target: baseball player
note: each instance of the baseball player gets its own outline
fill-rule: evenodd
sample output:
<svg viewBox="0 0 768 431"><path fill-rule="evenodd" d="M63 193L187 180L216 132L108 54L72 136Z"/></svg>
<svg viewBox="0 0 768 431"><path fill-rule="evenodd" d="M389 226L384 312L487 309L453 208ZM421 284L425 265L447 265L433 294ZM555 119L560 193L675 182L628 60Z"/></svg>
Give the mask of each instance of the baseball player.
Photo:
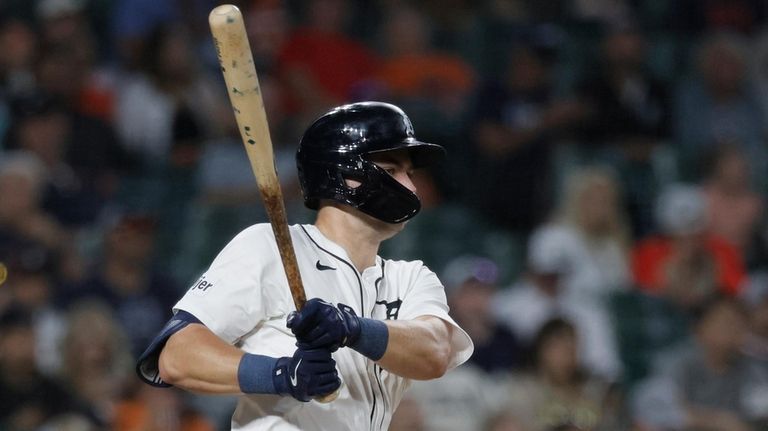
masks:
<svg viewBox="0 0 768 431"><path fill-rule="evenodd" d="M444 291L438 277L421 262L384 260L377 255L379 244L399 232L421 207L410 177L413 169L437 162L444 154L443 147L415 140L409 118L397 106L375 102L363 102L335 108L318 119L306 130L297 153L297 163L305 204L318 212L314 225L292 225L290 231L307 297L312 299L296 313L270 224L258 224L244 229L220 252L211 265L174 307L174 316L141 357L137 369L144 381L157 386L175 385L196 392L242 394L232 419L232 430L386 430L395 409L412 379L434 379L468 359L473 349L470 338L449 316ZM338 399L325 404L314 399L339 389Z"/></svg>

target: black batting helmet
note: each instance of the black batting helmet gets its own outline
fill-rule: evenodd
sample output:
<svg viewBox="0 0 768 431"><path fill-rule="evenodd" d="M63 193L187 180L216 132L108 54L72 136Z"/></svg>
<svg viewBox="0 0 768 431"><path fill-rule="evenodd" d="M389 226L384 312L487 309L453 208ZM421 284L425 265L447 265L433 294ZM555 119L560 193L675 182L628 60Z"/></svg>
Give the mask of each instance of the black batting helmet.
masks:
<svg viewBox="0 0 768 431"><path fill-rule="evenodd" d="M431 165L443 158L445 151L441 146L416 140L411 122L405 113L394 105L378 102L360 102L335 108L317 119L305 132L297 152L297 164L299 177L306 207L318 210L320 199L328 199L347 204L365 213L388 223L398 223L410 219L420 210L421 205L417 196L368 159L368 155L391 150L408 149L414 168ZM362 183L356 187L349 187L344 179L351 179Z"/></svg>

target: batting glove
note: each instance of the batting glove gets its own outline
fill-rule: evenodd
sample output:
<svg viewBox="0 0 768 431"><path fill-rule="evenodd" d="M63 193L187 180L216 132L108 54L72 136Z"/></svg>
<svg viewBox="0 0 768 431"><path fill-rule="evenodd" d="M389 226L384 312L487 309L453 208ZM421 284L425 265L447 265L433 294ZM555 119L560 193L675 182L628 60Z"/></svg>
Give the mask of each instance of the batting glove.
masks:
<svg viewBox="0 0 768 431"><path fill-rule="evenodd" d="M325 348L335 352L340 347L355 345L360 336L361 330L361 321L352 308L343 304L337 306L314 297L308 301L300 311L291 313L287 319L287 325L296 337L298 346L305 349Z"/></svg>
<svg viewBox="0 0 768 431"><path fill-rule="evenodd" d="M272 375L275 389L278 395L289 396L305 403L313 398L332 393L342 385L336 367L336 363L331 356L331 352L326 349L316 349L306 350L299 347L292 357L283 357L278 359Z"/></svg>

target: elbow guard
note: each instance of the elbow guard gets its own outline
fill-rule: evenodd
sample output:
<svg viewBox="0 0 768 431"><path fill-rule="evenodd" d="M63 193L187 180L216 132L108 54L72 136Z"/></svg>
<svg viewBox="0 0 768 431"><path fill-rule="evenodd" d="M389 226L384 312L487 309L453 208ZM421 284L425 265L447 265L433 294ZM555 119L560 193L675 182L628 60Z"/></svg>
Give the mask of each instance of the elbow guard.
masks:
<svg viewBox="0 0 768 431"><path fill-rule="evenodd" d="M163 381L160 377L158 361L160 353L168 340L171 336L191 323L201 323L195 316L183 310L179 310L168 322L153 340L148 347L140 356L137 362L136 371L141 380L150 385L157 387L170 387L171 385Z"/></svg>

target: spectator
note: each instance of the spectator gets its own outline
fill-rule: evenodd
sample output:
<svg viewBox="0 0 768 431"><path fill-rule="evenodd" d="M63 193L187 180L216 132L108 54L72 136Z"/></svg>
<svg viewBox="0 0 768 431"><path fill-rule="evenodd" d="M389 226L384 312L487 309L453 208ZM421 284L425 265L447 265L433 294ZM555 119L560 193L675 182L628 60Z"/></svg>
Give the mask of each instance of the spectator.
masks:
<svg viewBox="0 0 768 431"><path fill-rule="evenodd" d="M112 125L114 106L114 76L96 64L96 41L80 5L71 10L55 10L53 14L41 16L41 25L47 29L35 66L37 85L36 92L31 94L28 100L22 100L20 109L34 109L35 98L50 99L47 103L57 105L57 110L66 117L67 126L56 138L61 142L61 154L76 176L75 180L82 183L82 187L102 201L111 197L116 192L119 176L131 167L131 163ZM75 225L94 221L78 219L70 223ZM58 1L47 1L40 4L53 3ZM86 203L72 204L81 207Z"/></svg>
<svg viewBox="0 0 768 431"><path fill-rule="evenodd" d="M14 305L0 314L0 428L12 430L35 430L47 420L59 414L77 410L71 396L61 384L43 375L36 367L35 348L36 342L31 315Z"/></svg>
<svg viewBox="0 0 768 431"><path fill-rule="evenodd" d="M73 306L68 318L67 332L61 345L62 365L61 378L72 392L72 396L82 404L93 421L103 427L110 428L114 416L117 403L124 390L128 376L132 377L132 362L124 336L107 305L96 302L82 302Z"/></svg>
<svg viewBox="0 0 768 431"><path fill-rule="evenodd" d="M288 38L279 56L280 77L286 86L289 103L288 110L297 116L297 124L306 125L321 112L351 99L354 92L375 76L378 61L371 49L343 34L349 17L350 2L343 0L311 0L306 7L306 19L304 24L295 28Z"/></svg>
<svg viewBox="0 0 768 431"><path fill-rule="evenodd" d="M614 146L620 144L629 137L644 141L646 148L620 148L631 158L637 150L644 150L647 159L649 149L660 140L669 137L669 114L668 97L666 85L651 74L647 67L647 41L645 35L636 27L630 25L610 27L601 43L601 54L598 71L582 83L581 96L589 107L589 115L584 124L584 144L595 146Z"/></svg>
<svg viewBox="0 0 768 431"><path fill-rule="evenodd" d="M551 186L545 179L549 178L551 149L556 139L569 130L584 114L583 107L574 101L556 98L553 93L552 78L552 51L550 47L531 44L511 48L507 67L500 82L485 82L476 94L475 110L470 120L472 148L470 154L458 156L473 161L474 165L467 172L483 172L484 181L471 178L464 179L469 188L465 191L467 202L479 209L492 222L507 229L529 232L547 210Z"/></svg>
<svg viewBox="0 0 768 431"><path fill-rule="evenodd" d="M626 288L629 283L628 252L630 241L626 216L623 211L621 191L616 179L611 171L603 168L592 167L582 169L574 173L568 178L560 204L552 223L540 227L535 235L540 235L545 238L549 236L553 242L560 240L559 245L570 271L565 281L568 294L575 298L581 298L593 295L601 296L611 291Z"/></svg>
<svg viewBox="0 0 768 431"><path fill-rule="evenodd" d="M461 431L481 429L489 416L503 407L506 399L506 388L498 383L504 379L506 375L498 374L491 376L471 364L465 364L447 373L439 379L427 381L414 381L406 396L415 401L421 411L424 423L424 429L430 431Z"/></svg>
<svg viewBox="0 0 768 431"><path fill-rule="evenodd" d="M622 371L607 301L612 293L626 289L630 281L628 262L628 237L626 220L621 209L618 186L615 179L608 171L592 168L578 172L569 180L560 207L552 222L537 229L531 239L533 252L550 254L549 260L558 266L560 292L557 301L565 310L579 328L582 338L582 359L590 371L609 379L617 379Z"/></svg>
<svg viewBox="0 0 768 431"><path fill-rule="evenodd" d="M491 313L491 306L497 286L498 268L494 262L486 258L465 255L456 258L448 264L441 275L441 279L446 285L447 295L452 317L464 328L474 343L475 350L468 362L488 373L506 372L523 364L523 350L516 336Z"/></svg>
<svg viewBox="0 0 768 431"><path fill-rule="evenodd" d="M618 421L618 413L607 403L611 396L611 389L609 385L579 368L577 355L578 347L578 339L575 327L563 319L555 319L547 322L536 336L533 349L533 367L528 375L513 376L508 385L510 396L508 410L522 422L525 428L534 431L544 431L556 426L571 424L588 431L598 429L602 425L611 424L609 429L626 429Z"/></svg>
<svg viewBox="0 0 768 431"><path fill-rule="evenodd" d="M148 49L152 42L148 40L153 30L162 26L169 26L178 21L180 13L179 9L180 3L171 1L137 0L116 0L113 9L113 22L111 28L114 34L115 46L122 68L130 72L141 68L143 53Z"/></svg>
<svg viewBox="0 0 768 431"><path fill-rule="evenodd" d="M286 86L280 79L280 55L292 29L286 2L279 0L256 0L248 10L245 24L252 50L267 116L269 120L271 136L277 152L289 152L292 164L295 148L293 143L300 138L291 132L295 132L288 121ZM231 135L236 136L239 146L239 130ZM278 170L282 173L287 170Z"/></svg>
<svg viewBox="0 0 768 431"><path fill-rule="evenodd" d="M231 114L223 99L221 88L197 67L185 29L174 26L159 26L149 35L143 55L142 68L135 73L127 75L121 84L117 99L115 124L119 134L127 148L140 158L147 169L163 168L171 158L174 148L174 128L183 123L187 126L182 130L185 137L200 140L220 135L224 129L231 121Z"/></svg>
<svg viewBox="0 0 768 431"><path fill-rule="evenodd" d="M446 52L440 52L433 48L431 41L432 30L428 23L427 18L415 8L397 7L390 10L383 37L386 48L386 55L378 75L380 80L384 83L386 94L401 104L410 105L429 105L429 110L444 121L432 119L430 130L436 130L452 125L451 120L455 123L464 112L468 96L474 85L474 73L470 66L458 57ZM426 116L421 124L431 120Z"/></svg>
<svg viewBox="0 0 768 431"><path fill-rule="evenodd" d="M32 90L35 86L34 67L34 62L38 46L38 35L29 24L21 20L8 17L0 22L0 87L5 97L16 97Z"/></svg>
<svg viewBox="0 0 768 431"><path fill-rule="evenodd" d="M246 17L246 28L260 80L265 71L269 75L275 74L279 54L289 35L291 25L285 3L281 0L254 0ZM268 116L271 120L273 116Z"/></svg>
<svg viewBox="0 0 768 431"><path fill-rule="evenodd" d="M58 261L55 254L41 245L30 242L13 244L5 253L0 252L0 261L4 262L9 273L4 289L9 293L10 301L30 314L35 332L35 354L38 370L48 376L56 376L60 370L61 360L59 348L65 329L65 319L60 310L54 306L54 298L56 294ZM3 308L0 304L0 313Z"/></svg>
<svg viewBox="0 0 768 431"><path fill-rule="evenodd" d="M514 336L494 319L489 309L498 271L497 266L490 260L476 256L461 256L448 263L440 278L445 283L452 316L457 322L461 321L475 344L476 352L467 363L451 371L441 378L427 381L414 381L407 395L415 402L421 412L424 431L461 431L479 429L490 414L500 408L505 394L494 382L506 375L513 367L521 365L522 353ZM410 408L404 414L416 414Z"/></svg>
<svg viewBox="0 0 768 431"><path fill-rule="evenodd" d="M67 232L49 215L44 212L41 207L44 189L47 179L44 165L37 156L26 151L6 152L0 159L0 196L4 196L0 201L0 248L9 251L14 250L23 243L30 242L41 244L53 253L61 253L65 250L68 237Z"/></svg>
<svg viewBox="0 0 768 431"><path fill-rule="evenodd" d="M699 160L697 158L704 150L722 145L735 145L741 148L755 164L765 159L765 140L764 113L755 96L753 85L746 72L746 46L743 40L732 35L717 34L704 39L697 53L695 75L690 79L681 81L675 96L676 109L674 113L676 140L681 149L684 162L690 169L697 169ZM761 174L765 166L755 165L756 173Z"/></svg>
<svg viewBox="0 0 768 431"><path fill-rule="evenodd" d="M37 14L41 36L42 57L38 63L37 70L38 88L65 101L71 110L93 121L111 122L113 114L114 96L113 92L114 78L108 71L97 64L98 41L90 24L84 2L77 0L43 0L38 3Z"/></svg>
<svg viewBox="0 0 768 431"><path fill-rule="evenodd" d="M508 326L526 348L530 348L536 335L547 321L559 317L566 317L569 313L568 305L564 298L563 291L563 278L567 275L568 264L559 251L553 248L550 243L540 240L540 236L534 236L529 243L527 268L525 274L509 288L498 291L492 301L491 310L498 320Z"/></svg>
<svg viewBox="0 0 768 431"><path fill-rule="evenodd" d="M702 182L702 190L707 201L707 231L723 239L736 248L745 259L748 268L765 265L762 261L765 257L765 245L761 244L757 234L765 205L762 197L755 189L752 183L749 160L743 150L736 147L728 146L714 150L711 154L706 167L706 174Z"/></svg>
<svg viewBox="0 0 768 431"><path fill-rule="evenodd" d="M653 224L651 202L659 185L665 179L659 169L658 156L665 153L665 145L670 137L670 105L667 85L652 74L648 66L648 39L640 29L630 24L610 26L600 43L601 51L597 73L591 73L580 85L581 98L587 107L589 114L579 129L579 158L592 163L610 163L619 175L630 220L633 234L646 235Z"/></svg>
<svg viewBox="0 0 768 431"><path fill-rule="evenodd" d="M178 390L158 389L143 384L135 394L123 400L117 405L113 427L113 431L152 431L156 430L171 431L214 431L214 426L198 412L190 408L184 401Z"/></svg>
<svg viewBox="0 0 768 431"><path fill-rule="evenodd" d="M117 216L106 230L101 258L83 281L70 287L63 299L70 304L82 299L89 298L102 300L108 305L126 336L129 349L133 357L137 357L149 343L170 316L166 315L180 295L175 282L152 266L151 261L155 235L155 219L146 214L134 213L125 213Z"/></svg>
<svg viewBox="0 0 768 431"><path fill-rule="evenodd" d="M111 138L108 131L71 112L61 103L48 94L38 92L14 101L14 126L10 134L9 147L30 151L42 161L47 172L44 206L60 223L68 227L77 228L94 221L106 200L112 196L116 187L116 175L122 162L120 149Z"/></svg>
<svg viewBox="0 0 768 431"><path fill-rule="evenodd" d="M717 431L744 431L753 429L749 424L746 408L750 401L747 396L755 394L747 390L755 378L748 360L740 351L747 329L747 317L743 305L736 299L717 294L703 302L698 310L694 331L694 344L681 350L665 363L661 363L656 376L639 389L635 399L635 419L640 425L655 429L675 430L702 429Z"/></svg>
<svg viewBox="0 0 768 431"><path fill-rule="evenodd" d="M632 264L635 283L644 291L665 297L689 309L718 290L733 296L739 292L745 279L744 267L738 250L728 243L706 231L707 221L707 212L705 198L700 188L678 184L669 186L659 197L656 208L656 216L661 234L642 239L633 250Z"/></svg>

